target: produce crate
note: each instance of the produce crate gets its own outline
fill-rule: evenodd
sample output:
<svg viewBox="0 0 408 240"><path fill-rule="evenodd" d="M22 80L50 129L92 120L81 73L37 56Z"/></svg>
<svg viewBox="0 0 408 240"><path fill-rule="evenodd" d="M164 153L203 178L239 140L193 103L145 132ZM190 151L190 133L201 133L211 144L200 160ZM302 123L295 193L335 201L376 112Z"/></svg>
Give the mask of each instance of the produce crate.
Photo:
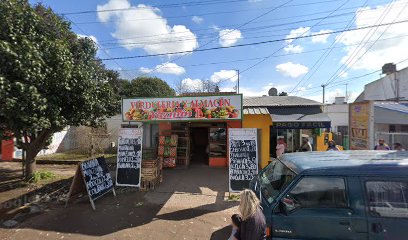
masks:
<svg viewBox="0 0 408 240"><path fill-rule="evenodd" d="M158 176L158 169L156 168L142 168L141 171L141 176L146 179L150 179L155 178Z"/></svg>
<svg viewBox="0 0 408 240"><path fill-rule="evenodd" d="M141 181L140 187L140 191L147 191L154 190L156 186L160 183L160 179L156 177L157 178L151 179L146 179L142 178Z"/></svg>
<svg viewBox="0 0 408 240"><path fill-rule="evenodd" d="M156 160L143 160L142 163L142 169L145 168L158 168L159 164L159 161L155 159Z"/></svg>

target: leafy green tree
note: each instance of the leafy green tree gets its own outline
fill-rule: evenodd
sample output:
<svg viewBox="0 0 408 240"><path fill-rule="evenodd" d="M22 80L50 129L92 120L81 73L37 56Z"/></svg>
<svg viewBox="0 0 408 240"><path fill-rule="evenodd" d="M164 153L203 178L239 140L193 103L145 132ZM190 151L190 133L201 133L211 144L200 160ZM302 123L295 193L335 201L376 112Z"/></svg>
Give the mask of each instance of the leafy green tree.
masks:
<svg viewBox="0 0 408 240"><path fill-rule="evenodd" d="M159 78L155 77L139 77L132 80L129 85L125 86L123 93L125 97L162 97L175 96L175 91L164 81Z"/></svg>
<svg viewBox="0 0 408 240"><path fill-rule="evenodd" d="M280 92L279 95L280 96L288 96L288 93L283 91L284 92Z"/></svg>
<svg viewBox="0 0 408 240"><path fill-rule="evenodd" d="M97 50L92 40L85 38L79 38L71 29L69 23L56 14L52 10L39 5L32 7L27 0L1 0L0 5L0 105L0 131L13 133L22 149L26 151L26 177L30 178L35 171L35 158L39 151L46 146L48 141L52 135L68 126L96 126L103 121L106 117L114 114L117 100L109 82L111 77L101 62L95 57ZM1 139L6 134L0 134Z"/></svg>

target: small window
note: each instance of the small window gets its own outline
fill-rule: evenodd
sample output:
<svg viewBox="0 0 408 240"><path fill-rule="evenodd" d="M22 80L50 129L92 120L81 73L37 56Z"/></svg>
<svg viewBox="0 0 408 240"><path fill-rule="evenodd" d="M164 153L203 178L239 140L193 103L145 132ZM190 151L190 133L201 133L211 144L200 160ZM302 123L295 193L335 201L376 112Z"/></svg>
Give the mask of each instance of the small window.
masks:
<svg viewBox="0 0 408 240"><path fill-rule="evenodd" d="M283 201L287 206L288 210L292 210L298 208L345 208L348 206L347 202L345 182L343 178L331 177L305 177L292 189L288 195Z"/></svg>
<svg viewBox="0 0 408 240"><path fill-rule="evenodd" d="M370 181L366 183L366 187L368 199L370 213L375 216L390 217L404 218L408 218L408 182L388 181Z"/></svg>

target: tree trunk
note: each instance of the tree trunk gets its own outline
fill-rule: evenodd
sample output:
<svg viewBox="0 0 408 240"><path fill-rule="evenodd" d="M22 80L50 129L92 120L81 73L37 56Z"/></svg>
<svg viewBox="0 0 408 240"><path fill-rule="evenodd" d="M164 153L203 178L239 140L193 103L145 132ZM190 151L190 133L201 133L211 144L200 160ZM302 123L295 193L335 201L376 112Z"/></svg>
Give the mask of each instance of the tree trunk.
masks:
<svg viewBox="0 0 408 240"><path fill-rule="evenodd" d="M35 158L37 154L37 152L36 151L32 149L28 149L26 152L25 167L25 178L27 181L31 179L36 171L36 163Z"/></svg>
<svg viewBox="0 0 408 240"><path fill-rule="evenodd" d="M36 138L32 137L30 141L28 141L29 136L25 135L25 139L26 155L25 164L25 168L26 172L25 173L25 178L26 180L30 180L33 176L36 170L36 163L35 158L40 151L43 147L45 143L45 141L49 138L52 133L51 129L46 129L42 131L41 131Z"/></svg>

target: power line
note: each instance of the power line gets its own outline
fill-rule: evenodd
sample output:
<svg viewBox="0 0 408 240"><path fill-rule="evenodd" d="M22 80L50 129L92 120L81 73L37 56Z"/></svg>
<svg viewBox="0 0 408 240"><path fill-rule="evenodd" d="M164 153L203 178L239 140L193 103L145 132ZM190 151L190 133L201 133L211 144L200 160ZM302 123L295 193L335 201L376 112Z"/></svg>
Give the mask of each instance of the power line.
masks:
<svg viewBox="0 0 408 240"><path fill-rule="evenodd" d="M228 3L245 2L249 2L246 0L237 0L217 1L213 1L209 0L211 1L201 1L189 2L174 4L164 4L160 5L144 6L138 6L137 8L144 8L148 9L159 8L170 8L187 6L201 6L205 5L224 4ZM108 9L104 10L92 10L73 12L60 13L60 14L65 16L70 15L75 15L86 14L102 12L111 12L124 11L135 10L136 8L134 7L129 7L127 8ZM342 1L340 0L326 0L324 1L320 1L305 3L289 5L285 6L287 7L295 7L306 6L335 2ZM266 8L262 9L265 10Z"/></svg>
<svg viewBox="0 0 408 240"><path fill-rule="evenodd" d="M386 23L362 27L346 30L332 31L334 32L328 33L319 33L296 37L277 39L265 41L255 42L253 43L239 44L231 46L223 47L217 47L184 51L172 52L155 54L141 55L130 56L124 57L117 57L101 59L102 60L107 60L105 61L112 60L128 59L137 58L144 58L148 57L163 56L179 54L186 54L196 52L201 52L206 51L223 49L250 46L278 42L290 40L300 39L331 34L332 34L355 31L377 27L385 26L404 23L408 22L408 20L401 20L403 21L399 21L391 23Z"/></svg>
<svg viewBox="0 0 408 240"><path fill-rule="evenodd" d="M293 28L283 28L285 29L267 30L261 31L257 30L251 33L252 32L244 32L246 35L245 39L252 39L270 37L276 37L285 36L289 35L287 33L283 34L277 34L258 36L250 37L246 37L248 36L247 34L256 34L260 32L262 33L266 33L273 32L273 33L286 31L289 30L293 30ZM163 41L157 41L155 42L151 41L147 41L128 44L131 45L152 45L166 43L172 43L174 42L194 40L197 38L184 38L180 37L173 40L169 40L163 39ZM349 22L347 21L336 21L338 22L323 23L318 25L319 27L323 26L336 24L340 23ZM199 39L210 39L214 37L216 35L218 35L218 33L213 33L215 34L209 35L211 36L203 35L203 37L199 37ZM121 43L115 42L111 43L99 44L105 46L110 46L121 45ZM108 49L123 48L120 46L116 46L118 47L105 48ZM344 28L335 28L331 30L337 30L342 29ZM224 39L228 39L230 38L226 38Z"/></svg>
<svg viewBox="0 0 408 240"><path fill-rule="evenodd" d="M276 53L285 48L285 46L283 46L275 51L271 54L267 56L258 62L252 65L241 71L240 72L242 73L250 70L262 63L271 57L273 57ZM329 16L338 10L343 6L350 0L346 0L346 1L334 10L328 15L326 16ZM305 35L309 30L309 29L304 32L298 37L297 36L296 39L303 37L304 37L304 33ZM312 28L317 25L325 19L323 19L311 27ZM235 75L229 78L227 79L231 79L237 76ZM291 39L292 38L290 38L286 40L292 40L291 43L295 38Z"/></svg>
<svg viewBox="0 0 408 240"><path fill-rule="evenodd" d="M303 87L308 80L312 77L319 67L320 67L330 54L334 48L338 41L336 40L338 39L334 39L329 49L319 57L312 67L312 71L307 74L304 76L302 78L295 86L290 92L291 93L304 81L306 82L301 86ZM354 15L352 19L349 22L344 29L349 29L356 18L357 15ZM362 8L367 5L368 0L366 0L362 6L360 7ZM307 78L306 80L306 76L308 76ZM360 14L360 13L361 12L357 13ZM319 63L320 61L320 65Z"/></svg>
<svg viewBox="0 0 408 240"><path fill-rule="evenodd" d="M201 1L187 2L168 4L153 5L151 6L146 5L142 6L138 6L137 8L152 9L159 8L170 8L181 7L186 6L184 7L201 6L219 4L233 3L240 2L246 2L246 0L234 0L218 1L211 0L207 1ZM84 11L72 12L60 13L63 15L77 15L94 13L109 12L115 12L126 11L135 10L136 8L137 7L129 7L125 8L106 9L102 10L88 10Z"/></svg>
<svg viewBox="0 0 408 240"><path fill-rule="evenodd" d="M82 29L78 26L76 26L83 34L87 36L88 34ZM115 60L112 61L120 68L122 68L122 66ZM103 50L105 54L109 57L110 57L110 55L106 50L101 48L102 52ZM98 46L99 49L100 47L97 42L96 42L91 39L94 43L94 44ZM128 74L127 73L128 77L130 77L130 78L132 77ZM76 24L72 22L74 25ZM69 20L68 17L67 19Z"/></svg>
<svg viewBox="0 0 408 240"><path fill-rule="evenodd" d="M260 15L256 16L256 17L249 20L241 24L237 29L239 29L261 18L282 7L288 4L294 0L289 0L277 6L276 6ZM211 43L231 33L232 32L228 31L224 33L219 35L218 37L211 40L194 50L192 51L196 52L199 51L203 51L202 47L206 46ZM164 66L164 64L157 68L156 68L148 72L149 74L160 69L160 68ZM173 62L174 62L180 59L186 55L180 55L180 56L173 60ZM141 75L139 76L143 76L147 74L148 73Z"/></svg>
<svg viewBox="0 0 408 240"><path fill-rule="evenodd" d="M350 78L340 81L333 85L329 84L328 87L329 85L328 89L330 89L337 86L342 85L349 82L349 81L361 78L377 73L381 73L383 71L381 70L376 70L365 74ZM301 95L299 96L309 96L316 93L320 92L320 90L314 92ZM396 63L397 65L402 63L408 61L408 58L406 58ZM312 87L305 90L303 91L306 91L317 88L321 88L321 86L317 86L319 87ZM353 83L352 81L351 85Z"/></svg>
<svg viewBox="0 0 408 240"><path fill-rule="evenodd" d="M137 37L125 38L121 38L106 40L99 40L100 43L109 42L115 42L118 40L126 40L144 38L172 35L172 34L167 33L163 34L145 35L138 35ZM308 16L314 16L318 14L322 14L330 12L331 11L322 11L320 12L316 12L308 14L284 17L280 18L268 19L263 20L262 22L273 21L278 20L289 19ZM180 33L196 32L207 31L214 31L214 28L203 28L199 29L192 29L188 31L177 32ZM230 25L218 26L221 28L229 28L237 26L239 26L239 24L234 24ZM344 8L339 11L358 8L357 7L359 6L354 6L356 7ZM368 11L370 9L362 9L360 12ZM340 22L333 22L336 23L342 23L347 21L342 21ZM80 23L76 22L77 25L82 23ZM355 13L353 12L346 12L349 13ZM281 29L284 30L290 30L288 29ZM102 23L100 22L94 22L97 23ZM396 4L400 4L402 3L398 3ZM254 23L256 22L251 22Z"/></svg>
<svg viewBox="0 0 408 240"><path fill-rule="evenodd" d="M392 25L388 25L385 29L371 45L372 46L369 46L363 54L358 57L356 61L353 61L355 62L347 66L346 63L344 66L348 69L344 70L344 69L342 71L347 71L357 62L364 56L368 53L368 52L383 35L391 26ZM339 77L335 75L337 73L334 73L327 83L330 83L334 81ZM393 22L395 22L402 13L407 6L408 2L405 6L398 14L394 19ZM367 42L360 48L362 49L369 43ZM374 35L375 32L374 31L372 35L370 38ZM356 54L354 57L355 57L358 55ZM388 6L391 6L392 3L389 4L391 5ZM392 8L390 7L390 9L389 10ZM351 61L349 62L351 63ZM384 17L385 19L385 16Z"/></svg>
<svg viewBox="0 0 408 240"><path fill-rule="evenodd" d="M231 63L241 62L252 61L268 58L268 56L263 56L265 57L246 58L238 59L227 61L220 61L216 62L202 63L183 65L182 67L197 67L202 66L213 65ZM327 50L331 49L329 46L328 48L324 48L311 50L298 53L292 53L282 54L271 56L274 57L281 57L306 54L318 52ZM404 35L401 35L401 36L385 38L378 41L386 41L392 39L402 38L408 36L408 34ZM138 68L135 68L131 69L127 69L115 70L117 71L122 72L136 71L140 69ZM165 68L169 69L174 68L180 68L178 67L172 67L166 66ZM348 46L357 46L359 43L350 45ZM337 46L339 47L334 47L335 49L339 48L343 48L343 46ZM297 91L292 91L295 92L299 92L302 90L295 90Z"/></svg>
<svg viewBox="0 0 408 240"><path fill-rule="evenodd" d="M257 8L255 9L244 9L227 11L207 12L192 14L185 15L167 16L164 18L169 19L187 18L197 16L203 17L201 16L220 15L248 12L255 11L266 10L270 8ZM323 13L327 13L331 11L332 10L327 10L329 11L323 11L307 14L298 15L278 18L268 19L264 21L278 20L294 18L306 16L310 16ZM128 19L127 21L133 22L134 21L144 21L161 19L164 17L161 16L154 18L142 18ZM98 24L103 23L100 21L88 21L84 22L75 22L80 25L94 24ZM353 7L343 8L342 11L353 9L355 9L359 6L355 6ZM108 23L115 22L114 20L111 20L107 21L102 22L104 23ZM231 24L233 25L228 25L228 27L236 26L238 24ZM388 1L384 2L381 3L388 3ZM368 11L364 9L363 9L362 11Z"/></svg>
<svg viewBox="0 0 408 240"><path fill-rule="evenodd" d="M312 21L323 20L330 18L334 18L341 17L352 14L354 14L354 12L348 12L342 14L334 15L327 17L322 17L309 19L298 21L277 24L267 25L241 29L241 33L242 32L253 30L260 30L282 26L291 25L299 23L303 23ZM151 44L151 41L148 41L148 40L144 42L134 42L118 43L121 45L137 45L144 44L148 43ZM175 41L192 40L196 40L196 38L184 38L186 39L174 40ZM171 41L169 42L174 42L172 41Z"/></svg>

